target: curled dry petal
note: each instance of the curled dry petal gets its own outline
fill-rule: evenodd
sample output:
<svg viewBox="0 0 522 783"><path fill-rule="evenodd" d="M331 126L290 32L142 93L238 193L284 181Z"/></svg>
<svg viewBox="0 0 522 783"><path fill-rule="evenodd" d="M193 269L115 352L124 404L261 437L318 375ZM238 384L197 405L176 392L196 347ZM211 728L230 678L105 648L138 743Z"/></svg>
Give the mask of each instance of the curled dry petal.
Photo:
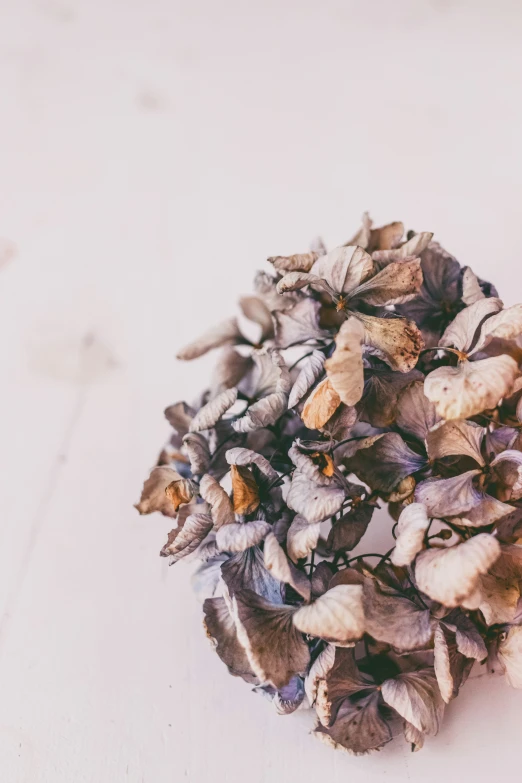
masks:
<svg viewBox="0 0 522 783"><path fill-rule="evenodd" d="M391 645L400 650L422 649L428 642L432 634L430 612L400 593L379 583L375 578L368 577L363 581L364 597L364 605L366 632L377 640Z"/></svg>
<svg viewBox="0 0 522 783"><path fill-rule="evenodd" d="M448 548L430 549L418 555L415 565L415 574L419 588L428 596L448 607L455 607L461 605L467 608L478 608L481 598L479 589L480 585L479 577L487 572L500 555L500 547L496 538L486 533L481 533L463 543Z"/></svg>
<svg viewBox="0 0 522 783"><path fill-rule="evenodd" d="M400 516L398 521L397 536L394 549L391 555L391 560L394 565L399 566L405 566L410 565L417 555L424 547L424 541L425 535L430 523L425 506L419 503L413 503L405 507Z"/></svg>
<svg viewBox="0 0 522 783"><path fill-rule="evenodd" d="M351 315L342 325L336 337L336 347L332 356L325 363L328 380L342 402L350 407L360 400L364 386L364 379L362 355L362 347L364 335L364 329L359 320Z"/></svg>
<svg viewBox="0 0 522 783"><path fill-rule="evenodd" d="M263 456L250 449L239 447L230 449L226 451L226 461L231 465L244 466L255 465L266 480L271 483L278 479L278 473L271 465L267 459Z"/></svg>
<svg viewBox="0 0 522 783"><path fill-rule="evenodd" d="M362 597L362 587L358 585L339 585L332 588L318 598L310 605L301 607L293 616L294 625L304 633L321 638L327 641L337 643L348 643L353 642L361 638L364 632L364 615Z"/></svg>
<svg viewBox="0 0 522 783"><path fill-rule="evenodd" d="M259 681L252 670L245 650L238 640L235 622L227 606L225 599L221 597L205 599L203 606L204 618L204 625L208 638L212 641L218 655L233 676L239 676L253 685Z"/></svg>
<svg viewBox="0 0 522 783"><path fill-rule="evenodd" d="M295 711L302 703L305 695L303 679L298 676L294 676L287 685L277 690L275 694L273 703L277 713L281 715L288 715Z"/></svg>
<svg viewBox="0 0 522 783"><path fill-rule="evenodd" d="M212 374L211 385L213 396L217 395L222 391L236 386L240 383L247 373L252 367L252 358L249 356L243 356L231 346L225 346L220 353L220 355Z"/></svg>
<svg viewBox="0 0 522 783"><path fill-rule="evenodd" d="M335 249L326 255L319 258L312 268L313 273L326 281L331 290L339 294L351 292L359 286L372 275L374 267L371 256L361 247L355 246L344 246Z"/></svg>
<svg viewBox="0 0 522 783"><path fill-rule="evenodd" d="M248 467L235 465L231 465L231 474L233 497L233 506L235 514L246 515L252 514L258 508L260 503L259 492L255 479Z"/></svg>
<svg viewBox="0 0 522 783"><path fill-rule="evenodd" d="M301 634L293 624L292 619L295 610L291 606L271 604L248 589L237 592L233 599L233 610L239 639L246 651L251 667L260 680L270 682L277 689L287 685L293 676L306 674L310 659L310 654Z"/></svg>
<svg viewBox="0 0 522 783"><path fill-rule="evenodd" d="M211 513L215 528L218 529L224 525L228 525L235 522L235 517L231 501L227 493L217 480L208 474L202 477L200 484L200 495L209 505L211 509Z"/></svg>
<svg viewBox="0 0 522 783"><path fill-rule="evenodd" d="M401 318L379 318L358 313L358 317L364 325L364 343L367 349L388 364L393 370L406 373L410 371L415 367L421 350L424 346L422 336L416 324L412 321Z"/></svg>
<svg viewBox="0 0 522 783"><path fill-rule="evenodd" d="M473 352L481 350L493 339L508 340L512 340L519 336L522 332L522 304L518 304L501 311L487 319L482 325L479 339L477 343L473 348Z"/></svg>
<svg viewBox="0 0 522 783"><path fill-rule="evenodd" d="M293 475L291 485L286 500L288 507L302 515L311 524L323 521L338 512L345 499L345 491L341 488L333 485L326 487L319 486L296 470Z"/></svg>
<svg viewBox="0 0 522 783"><path fill-rule="evenodd" d="M210 459L210 451L208 442L204 436L199 433L188 433L184 436L183 441L189 457L191 469L193 475L200 475L204 473L208 470Z"/></svg>
<svg viewBox="0 0 522 783"><path fill-rule="evenodd" d="M341 404L341 399L332 384L329 378L326 378L319 383L309 396L304 406L301 417L306 427L310 429L320 429L325 426Z"/></svg>
<svg viewBox="0 0 522 783"><path fill-rule="evenodd" d="M296 440L288 452L288 456L296 467L298 471L317 484L323 486L327 486L333 483L333 477L335 469L334 463L332 457L325 451L309 452L301 450L299 440Z"/></svg>
<svg viewBox="0 0 522 783"><path fill-rule="evenodd" d="M244 589L251 590L273 604L282 603L282 584L265 568L263 554L258 546L254 546L225 560L221 568L221 574L228 593L232 596Z"/></svg>
<svg viewBox="0 0 522 783"><path fill-rule="evenodd" d="M296 254L289 256L280 256L270 257L266 260L274 266L277 271L287 272L296 271L309 272L315 262L320 254L314 251L306 253Z"/></svg>
<svg viewBox="0 0 522 783"><path fill-rule="evenodd" d="M316 350L301 364L301 369L291 389L288 401L288 407L291 408L298 404L308 391L322 374L325 360L325 356L323 352Z"/></svg>
<svg viewBox="0 0 522 783"><path fill-rule="evenodd" d="M468 353L473 345L475 338L477 332L484 319L501 310L503 305L500 299L492 297L478 300L477 302L459 312L455 318L446 329L439 342L439 346L449 347L453 347L464 353Z"/></svg>
<svg viewBox="0 0 522 783"><path fill-rule="evenodd" d="M414 452L408 447L399 434L390 432L382 435L373 442L370 437L367 447L365 441L361 441L361 446L349 462L350 470L373 489L378 489L384 492L392 492L402 480L425 467L428 462L425 457Z"/></svg>
<svg viewBox="0 0 522 783"><path fill-rule="evenodd" d="M342 749L353 755L364 755L371 751L377 750L381 748L392 739L391 729L384 717L381 708L381 696L379 691L375 690L369 693L363 691L358 698L345 701L339 711L335 721L331 726L327 727L320 725L315 729L315 736L334 748Z"/></svg>
<svg viewBox="0 0 522 783"><path fill-rule="evenodd" d="M438 733L444 711L444 707L438 687L434 672L430 669L422 669L417 671L399 674L396 678L386 680L381 687L382 696L385 702L417 729L426 734L433 735Z"/></svg>
<svg viewBox="0 0 522 783"><path fill-rule="evenodd" d="M200 409L192 421L190 428L190 432L198 432L202 430L207 430L213 427L222 417L236 402L238 393L236 388L224 390Z"/></svg>
<svg viewBox="0 0 522 783"><path fill-rule="evenodd" d="M271 530L270 524L262 520L257 520L244 523L234 523L225 525L219 528L216 535L216 542L220 551L233 552L241 552L260 543Z"/></svg>
<svg viewBox="0 0 522 783"><path fill-rule="evenodd" d="M308 556L309 553L316 548L318 543L320 532L321 522L311 524L303 517L298 514L296 514L288 530L287 537L287 549L288 555L294 563L300 559Z"/></svg>
<svg viewBox="0 0 522 783"><path fill-rule="evenodd" d="M166 516L175 517L177 509L174 506L171 500L165 493L166 488L174 481L181 479L181 477L177 472L170 468L165 466L159 466L152 470L149 477L144 483L141 497L139 503L135 506L140 514L148 514L158 511Z"/></svg>
<svg viewBox="0 0 522 783"><path fill-rule="evenodd" d="M465 267L462 276L462 300L467 307L474 304L479 300L486 297L481 288L477 277L473 272L470 267Z"/></svg>
<svg viewBox="0 0 522 783"><path fill-rule="evenodd" d="M355 548L362 538L366 531L371 520L374 510L374 506L367 504L359 504L333 523L327 541L327 548L329 552L349 551Z"/></svg>
<svg viewBox="0 0 522 783"><path fill-rule="evenodd" d="M474 485L475 478L480 474L480 470L474 470L446 479L441 479L434 477L421 482L416 486L415 499L426 507L428 515L436 518L451 517L466 514L481 503L483 497Z"/></svg>
<svg viewBox="0 0 522 783"><path fill-rule="evenodd" d="M209 330L196 340L178 352L177 358L183 360L191 360L199 357L211 350L229 343L233 343L241 341L242 337L236 318L230 318Z"/></svg>
<svg viewBox="0 0 522 783"><path fill-rule="evenodd" d="M471 422L465 421L449 421L440 425L427 434L426 441L428 455L430 459L439 459L454 455L468 456L475 460L479 465L484 466L484 460L481 453L481 447L485 432L484 428Z"/></svg>
<svg viewBox="0 0 522 783"><path fill-rule="evenodd" d="M172 556L175 562L195 551L206 537L212 528L212 518L206 514L193 513L187 518L183 526L173 530L169 535L167 543L160 552L162 557Z"/></svg>
<svg viewBox="0 0 522 783"><path fill-rule="evenodd" d="M306 574L296 568L288 559L273 533L269 533L266 538L264 544L264 559L266 568L271 572L276 579L289 585L307 601L309 601L311 596L311 588L310 581Z"/></svg>
<svg viewBox="0 0 522 783"><path fill-rule="evenodd" d="M438 414L446 420L457 419L465 419L475 415L486 409L494 408L502 398L509 395L518 372L517 364L511 356L500 355L473 362L463 361L456 367L445 366L437 368L426 377L424 385L424 393L435 405Z"/></svg>
<svg viewBox="0 0 522 783"><path fill-rule="evenodd" d="M287 396L281 392L274 392L252 404L241 418L233 422L233 427L237 432L248 433L274 424L287 409Z"/></svg>
<svg viewBox="0 0 522 783"><path fill-rule="evenodd" d="M165 489L165 495L173 505L175 511L177 512L181 505L189 503L196 494L196 489L194 484L191 480L181 478L172 481Z"/></svg>
<svg viewBox="0 0 522 783"><path fill-rule="evenodd" d="M351 292L350 297L361 299L369 305L380 306L404 303L413 298L419 290L423 280L420 259L416 258L407 261L393 262L388 265L376 275Z"/></svg>
<svg viewBox="0 0 522 783"><path fill-rule="evenodd" d="M331 644L327 644L312 664L306 677L304 685L306 695L311 706L314 706L316 700L319 682L326 679L326 677L334 665L336 650L335 646Z"/></svg>
<svg viewBox="0 0 522 783"><path fill-rule="evenodd" d="M278 294L284 294L302 289L309 285L312 285L319 289L323 290L331 295L335 295L335 291L329 286L327 282L317 275L303 272L296 271L294 272L288 272L277 284L277 290Z"/></svg>

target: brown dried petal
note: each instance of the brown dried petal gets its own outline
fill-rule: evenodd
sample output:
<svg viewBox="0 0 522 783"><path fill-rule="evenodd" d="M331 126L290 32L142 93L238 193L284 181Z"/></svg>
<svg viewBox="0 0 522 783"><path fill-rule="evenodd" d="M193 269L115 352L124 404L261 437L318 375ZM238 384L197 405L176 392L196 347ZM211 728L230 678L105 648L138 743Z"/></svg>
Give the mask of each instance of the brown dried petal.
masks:
<svg viewBox="0 0 522 783"><path fill-rule="evenodd" d="M309 396L304 406L301 417L306 427L310 429L319 429L325 426L340 405L341 399L334 388L328 377L319 383Z"/></svg>
<svg viewBox="0 0 522 783"><path fill-rule="evenodd" d="M252 473L247 467L242 466L232 465L230 473L231 473L234 513L242 515L247 515L251 514L258 508L260 503L259 492L256 482Z"/></svg>
<svg viewBox="0 0 522 783"><path fill-rule="evenodd" d="M173 505L175 511L177 512L181 505L189 503L196 494L196 488L192 481L181 478L171 481L165 489L165 494Z"/></svg>
<svg viewBox="0 0 522 783"><path fill-rule="evenodd" d="M411 435L420 441L424 441L428 433L440 419L433 404L424 394L424 383L420 380L416 380L405 388L399 395L397 403L396 423L398 428L403 432Z"/></svg>
<svg viewBox="0 0 522 783"><path fill-rule="evenodd" d="M399 674L396 678L386 680L381 687L382 696L385 702L418 730L429 735L437 734L443 717L444 707L434 673L431 669L422 669L417 671Z"/></svg>
<svg viewBox="0 0 522 783"><path fill-rule="evenodd" d="M362 346L364 334L364 330L360 322L356 318L351 316L342 325L336 337L336 347L332 356L325 363L328 380L342 402L347 406L351 406L358 402L362 396L364 385L364 379L362 355Z"/></svg>
<svg viewBox="0 0 522 783"><path fill-rule="evenodd" d="M223 597L205 599L203 606L204 618L204 625L208 638L212 641L219 656L233 676L239 676L253 685L259 681L252 670L245 650L238 640L235 622Z"/></svg>
<svg viewBox="0 0 522 783"><path fill-rule="evenodd" d="M262 519L244 523L234 523L225 525L219 528L216 535L216 542L220 551L233 552L241 552L260 543L271 530L271 525Z"/></svg>
<svg viewBox="0 0 522 783"><path fill-rule="evenodd" d="M380 694L377 690L367 695L363 695L356 700L346 700L334 723L331 727L318 726L315 730L315 735L334 748L342 748L352 755L364 755L373 750L377 750L381 748L392 739L391 729L383 717L380 710Z"/></svg>
<svg viewBox="0 0 522 783"><path fill-rule="evenodd" d="M272 264L276 270L285 272L296 271L309 272L311 269L314 263L321 254L317 252L309 252L307 253L296 254L289 256L278 256L267 258L268 262Z"/></svg>
<svg viewBox="0 0 522 783"><path fill-rule="evenodd" d="M415 297L421 286L423 279L420 259L416 258L410 260L391 263L370 279L351 292L351 297L361 299L369 305L380 306L404 303Z"/></svg>
<svg viewBox="0 0 522 783"><path fill-rule="evenodd" d="M415 367L420 352L424 345L421 333L414 322L403 318L379 318L358 313L358 317L364 325L364 344L373 353L387 363L393 370L405 373L410 371Z"/></svg>
<svg viewBox="0 0 522 783"><path fill-rule="evenodd" d="M228 525L235 522L235 518L231 501L227 493L217 480L208 474L205 474L200 481L200 496L211 506L211 512L215 528L218 529L224 525Z"/></svg>
<svg viewBox="0 0 522 783"><path fill-rule="evenodd" d="M170 517L176 517L176 509L169 497L166 496L165 491L171 482L181 479L181 476L177 472L166 466L159 466L152 470L149 477L144 483L140 500L136 507L140 514L148 514L158 511L164 515Z"/></svg>
<svg viewBox="0 0 522 783"><path fill-rule="evenodd" d="M195 513L189 516L182 527L178 527L169 534L167 542L160 552L160 555L164 557L172 556L174 563L195 551L206 537L212 528L212 518L206 514Z"/></svg>
<svg viewBox="0 0 522 783"><path fill-rule="evenodd" d="M433 460L455 455L465 455L475 460L479 465L484 466L484 460L481 453L481 447L485 432L483 427L468 421L448 421L439 425L427 434L426 441L428 457Z"/></svg>

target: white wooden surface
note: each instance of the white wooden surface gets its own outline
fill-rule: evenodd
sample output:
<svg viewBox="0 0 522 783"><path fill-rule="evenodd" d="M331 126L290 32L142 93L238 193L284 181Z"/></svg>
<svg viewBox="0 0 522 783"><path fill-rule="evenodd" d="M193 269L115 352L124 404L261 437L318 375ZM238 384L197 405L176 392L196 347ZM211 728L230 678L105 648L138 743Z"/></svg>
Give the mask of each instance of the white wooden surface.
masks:
<svg viewBox="0 0 522 783"><path fill-rule="evenodd" d="M330 245L345 240L367 207L378 220L402 219L417 230L434 230L447 247L482 274L493 275L507 304L521 297L520 226L522 173L520 95L522 8L518 2L435 0L298 0L251 2L236 0L0 0L0 235L17 247L0 274L0 328L3 401L0 411L0 778L3 783L229 783L294 780L391 781L489 780L519 763L522 698L501 680L478 677L449 710L442 733L415 756L400 741L374 757L357 759L332 752L308 736L309 715L280 718L242 682L232 679L207 645L185 567L169 568L157 555L170 524L161 518L139 518L131 505L167 431L161 409L201 386L210 362L178 367L172 356L197 329L229 313L265 256L301 250L320 231Z"/></svg>

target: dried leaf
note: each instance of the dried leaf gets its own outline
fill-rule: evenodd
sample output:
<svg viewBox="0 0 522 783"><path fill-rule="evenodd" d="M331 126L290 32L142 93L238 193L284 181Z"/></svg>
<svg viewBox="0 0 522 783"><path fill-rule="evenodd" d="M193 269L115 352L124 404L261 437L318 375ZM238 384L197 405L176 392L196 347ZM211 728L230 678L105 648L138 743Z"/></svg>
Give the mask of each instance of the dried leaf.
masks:
<svg viewBox="0 0 522 783"><path fill-rule="evenodd" d="M369 350L389 365L393 370L405 373L410 371L415 367L420 352L424 346L423 340L420 331L414 322L401 318L379 318L358 313L358 317L364 326L364 344Z"/></svg>
<svg viewBox="0 0 522 783"><path fill-rule="evenodd" d="M170 499L165 493L166 488L174 481L181 479L181 477L177 472L166 466L159 466L152 470L149 477L144 483L140 501L135 507L141 515L148 514L158 511L164 515L170 517L175 517L177 510Z"/></svg>

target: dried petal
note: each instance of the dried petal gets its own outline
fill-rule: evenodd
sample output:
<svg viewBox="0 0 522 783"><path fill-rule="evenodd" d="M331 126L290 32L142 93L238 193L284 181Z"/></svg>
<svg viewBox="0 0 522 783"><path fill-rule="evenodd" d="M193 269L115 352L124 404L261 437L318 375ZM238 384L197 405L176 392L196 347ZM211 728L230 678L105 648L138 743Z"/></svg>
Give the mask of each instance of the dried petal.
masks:
<svg viewBox="0 0 522 783"><path fill-rule="evenodd" d="M364 385L364 380L362 356L362 346L364 334L364 330L360 322L354 317L349 317L342 325L336 337L336 347L332 357L325 362L326 372L331 385L343 403L349 406L354 405L362 396Z"/></svg>
<svg viewBox="0 0 522 783"><path fill-rule="evenodd" d="M236 318L231 318L210 329L193 342L178 352L177 358L181 360L191 360L199 357L211 350L229 343L233 343L241 341L242 337Z"/></svg>
<svg viewBox="0 0 522 783"><path fill-rule="evenodd" d="M374 267L371 256L361 247L355 246L343 246L333 250L325 256L320 257L312 269L313 273L324 279L333 291L340 294L351 292L359 286L372 275Z"/></svg>
<svg viewBox="0 0 522 783"><path fill-rule="evenodd" d="M417 502L424 504L430 517L439 518L457 516L464 514L469 514L469 511L480 504L483 496L474 486L474 479L480 474L480 470L472 470L448 479L430 478L419 483L416 488L415 497Z"/></svg>
<svg viewBox="0 0 522 783"><path fill-rule="evenodd" d="M396 424L401 431L414 437L423 443L428 433L440 419L436 412L435 407L424 394L424 382L416 380L405 388L400 394L397 401Z"/></svg>
<svg viewBox="0 0 522 783"><path fill-rule="evenodd" d="M245 317L251 321L258 324L261 330L259 342L263 342L273 336L274 328L272 318L270 311L264 302L258 297L254 296L240 297L239 305Z"/></svg>
<svg viewBox="0 0 522 783"><path fill-rule="evenodd" d="M231 473L233 497L233 506L235 514L246 515L252 514L258 508L260 503L259 492L255 479L248 467L233 465L231 467Z"/></svg>
<svg viewBox="0 0 522 783"><path fill-rule="evenodd" d="M264 559L266 568L271 571L275 578L289 585L307 601L309 601L311 596L311 590L310 581L306 575L295 567L288 559L273 533L269 533L265 539L264 548Z"/></svg>
<svg viewBox="0 0 522 783"><path fill-rule="evenodd" d="M422 669L418 671L399 674L396 678L386 680L381 687L382 696L385 702L394 709L406 720L421 732L431 735L437 734L441 723L444 711L444 707L433 670L427 669Z"/></svg>
<svg viewBox="0 0 522 783"><path fill-rule="evenodd" d="M316 548L319 539L321 522L310 524L305 518L297 514L294 518L288 530L287 537L287 549L288 555L293 562L297 562L300 559L308 556L311 551Z"/></svg>
<svg viewBox="0 0 522 783"><path fill-rule="evenodd" d="M429 458L433 460L455 455L469 456L479 464L483 467L485 463L481 453L481 447L485 432L484 428L467 421L450 421L441 424L428 433L426 437L427 450Z"/></svg>
<svg viewBox="0 0 522 783"><path fill-rule="evenodd" d="M477 608L481 598L477 591L480 585L479 577L487 572L490 567L500 555L500 547L496 538L486 533L482 533L462 543L448 548L430 549L420 554L417 558L415 566L415 574L419 588L428 596L448 607L463 606L467 608Z"/></svg>
<svg viewBox="0 0 522 783"><path fill-rule="evenodd" d="M218 529L224 525L228 525L235 522L235 518L231 501L228 495L218 481L208 474L205 474L200 482L200 493L202 498L210 505L213 522L216 529Z"/></svg>
<svg viewBox="0 0 522 783"><path fill-rule="evenodd" d="M318 598L310 605L301 607L293 616L294 625L304 633L321 638L334 643L342 643L353 642L362 637L364 630L364 616L362 598L362 587L358 585L339 585L332 588Z"/></svg>
<svg viewBox="0 0 522 783"><path fill-rule="evenodd" d="M463 361L456 367L438 367L425 378L424 389L425 395L434 403L438 414L446 420L468 418L486 409L495 408L501 398L509 395L518 372L517 364L511 356L501 355L473 362Z"/></svg>
<svg viewBox="0 0 522 783"><path fill-rule="evenodd" d="M479 300L472 305L460 311L450 325L446 329L439 342L439 346L453 347L465 353L469 351L473 344L477 331L485 318L500 311L503 305L500 299L492 297Z"/></svg>
<svg viewBox="0 0 522 783"><path fill-rule="evenodd" d="M288 401L288 407L291 408L298 404L315 382L322 375L325 359L325 355L320 351L315 350L301 365L301 369L294 384L291 389Z"/></svg>
<svg viewBox="0 0 522 783"><path fill-rule="evenodd" d="M235 622L223 597L205 599L203 606L205 630L209 639L213 642L216 652L227 667L231 675L241 677L248 682L253 684L259 682L252 670L245 650L238 640Z"/></svg>
<svg viewBox="0 0 522 783"><path fill-rule="evenodd" d="M284 349L294 345L303 343L310 339L318 340L329 336L319 327L319 317L320 303L307 297L290 309L274 313L275 328L277 345Z"/></svg>
<svg viewBox="0 0 522 783"><path fill-rule="evenodd" d="M522 626L512 626L508 631L506 637L500 642L498 650L498 657L506 676L508 683L515 688L522 688Z"/></svg>
<svg viewBox="0 0 522 783"><path fill-rule="evenodd" d="M416 365L419 354L424 345L420 331L414 322L401 318L379 318L358 313L358 317L364 325L364 344L373 353L388 364L393 370L406 373L412 370Z"/></svg>
<svg viewBox="0 0 522 783"><path fill-rule="evenodd" d="M148 514L158 511L164 515L170 517L175 517L177 510L170 499L165 493L166 488L174 481L180 480L181 476L177 472L166 466L159 466L152 470L149 477L144 483L141 497L139 503L134 506L141 514Z"/></svg>
<svg viewBox="0 0 522 783"><path fill-rule="evenodd" d="M420 503L413 503L405 507L398 520L397 535L394 549L391 555L391 560L394 565L399 566L406 566L411 564L415 557L424 547L424 541L425 535L430 523L425 507Z"/></svg>
<svg viewBox="0 0 522 783"><path fill-rule="evenodd" d="M296 271L309 272L315 262L320 254L317 252L307 252L309 253L296 254L289 256L278 256L267 258L268 262L272 264L276 270L285 272Z"/></svg>
<svg viewBox="0 0 522 783"><path fill-rule="evenodd" d="M392 739L391 729L384 718L380 709L381 697L377 690L367 695L362 695L356 700L346 700L333 725L329 727L318 726L315 730L315 735L334 748L341 748L353 755L363 755L373 750L378 750Z"/></svg>
<svg viewBox="0 0 522 783"><path fill-rule="evenodd" d="M423 280L420 259L416 258L410 260L390 263L376 275L351 292L350 297L361 299L369 305L380 306L404 303L413 298L419 290Z"/></svg>
<svg viewBox="0 0 522 783"><path fill-rule="evenodd" d="M194 410L184 402L178 402L165 409L164 414L171 425L177 432L180 436L184 436L188 432L192 420L195 414Z"/></svg>
<svg viewBox="0 0 522 783"><path fill-rule="evenodd" d="M221 568L222 578L231 597L243 589L251 590L273 604L282 603L282 586L265 567L263 555L259 547L254 546L227 559Z"/></svg>
<svg viewBox="0 0 522 783"><path fill-rule="evenodd" d="M308 398L301 414L301 417L306 427L310 429L319 429L324 427L341 404L341 399L328 378L324 378L312 392Z"/></svg>
<svg viewBox="0 0 522 783"><path fill-rule="evenodd" d="M309 652L300 632L293 626L292 617L295 611L293 607L284 605L273 605L248 589L236 593L233 599L234 616L236 621L238 637L245 648L251 667L260 680L271 682L277 689L287 685L294 675L304 675L308 667L310 657Z"/></svg>
<svg viewBox="0 0 522 783"><path fill-rule="evenodd" d="M370 522L375 509L374 506L367 504L359 504L338 520L334 521L327 540L327 548L329 552L348 551L352 550L359 543L366 531Z"/></svg>
<svg viewBox="0 0 522 783"><path fill-rule="evenodd" d="M398 433L386 433L364 448L364 441L353 458L349 460L350 470L373 489L378 489L384 492L390 492L405 478L425 467L427 462L425 457L414 452L407 446Z"/></svg>
<svg viewBox="0 0 522 783"><path fill-rule="evenodd" d="M209 445L205 437L198 433L188 433L183 437L183 442L187 451L190 461L192 475L199 475L204 473L208 470L210 459L210 452Z"/></svg>
<svg viewBox="0 0 522 783"><path fill-rule="evenodd" d="M311 524L322 521L337 513L345 500L345 493L342 488L335 486L322 487L317 485L301 473L296 470L293 475L291 485L286 500L288 507L302 515Z"/></svg>
<svg viewBox="0 0 522 783"><path fill-rule="evenodd" d="M216 535L216 542L220 551L235 552L241 552L260 543L271 530L270 524L263 520L257 520L244 523L233 523L225 525L219 528Z"/></svg>

